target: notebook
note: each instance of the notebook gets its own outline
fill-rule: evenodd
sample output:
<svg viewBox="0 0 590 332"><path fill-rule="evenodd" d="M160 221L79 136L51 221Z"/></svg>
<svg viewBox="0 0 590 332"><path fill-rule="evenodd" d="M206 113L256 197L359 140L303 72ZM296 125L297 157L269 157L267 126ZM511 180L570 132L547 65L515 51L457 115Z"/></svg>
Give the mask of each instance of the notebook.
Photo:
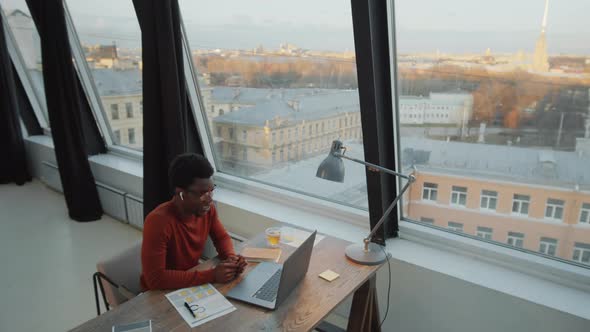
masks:
<svg viewBox="0 0 590 332"><path fill-rule="evenodd" d="M242 250L241 254L247 261L254 262L261 262L265 261L270 262L278 262L280 258L281 254L281 248L275 248L273 249L269 248L265 248L247 247Z"/></svg>
<svg viewBox="0 0 590 332"><path fill-rule="evenodd" d="M214 319L218 318L231 312L237 309L220 293L210 284L202 285L176 290L165 295L166 297L190 327L193 328Z"/></svg>

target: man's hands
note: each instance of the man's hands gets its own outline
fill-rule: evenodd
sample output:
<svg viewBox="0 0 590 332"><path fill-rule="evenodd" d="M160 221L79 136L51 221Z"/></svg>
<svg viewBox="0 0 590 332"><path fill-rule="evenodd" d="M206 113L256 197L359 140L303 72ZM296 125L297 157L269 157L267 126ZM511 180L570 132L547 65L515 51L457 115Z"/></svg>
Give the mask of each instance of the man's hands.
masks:
<svg viewBox="0 0 590 332"><path fill-rule="evenodd" d="M243 256L239 255L230 255L227 259L219 263L215 268L215 283L225 283L229 282L243 272L247 264Z"/></svg>
<svg viewBox="0 0 590 332"><path fill-rule="evenodd" d="M231 261L235 262L238 266L237 270L236 271L236 276L239 274L243 273L244 270L247 265L247 263L244 257L240 255L230 255L227 260L227 261Z"/></svg>

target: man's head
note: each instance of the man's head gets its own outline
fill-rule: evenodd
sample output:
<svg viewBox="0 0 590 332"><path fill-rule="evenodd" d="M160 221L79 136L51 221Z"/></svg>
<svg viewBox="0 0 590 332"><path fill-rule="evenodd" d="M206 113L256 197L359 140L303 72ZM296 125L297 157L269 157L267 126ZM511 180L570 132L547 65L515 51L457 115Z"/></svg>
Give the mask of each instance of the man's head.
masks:
<svg viewBox="0 0 590 332"><path fill-rule="evenodd" d="M213 168L207 159L201 155L192 153L186 153L177 156L172 162L169 169L169 180L179 200L179 203L183 210L198 215L203 215L208 212L212 201L212 192L215 187L211 178L214 172Z"/></svg>

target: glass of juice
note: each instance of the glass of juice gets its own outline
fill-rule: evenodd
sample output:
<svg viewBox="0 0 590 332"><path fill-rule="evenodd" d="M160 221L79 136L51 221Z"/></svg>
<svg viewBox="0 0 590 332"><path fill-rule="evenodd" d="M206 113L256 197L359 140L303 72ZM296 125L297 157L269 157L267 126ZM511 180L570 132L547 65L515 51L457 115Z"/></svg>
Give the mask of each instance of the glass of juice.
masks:
<svg viewBox="0 0 590 332"><path fill-rule="evenodd" d="M277 248L279 245L281 233L281 228L279 227L270 227L272 228L267 228L265 232L268 246L272 248Z"/></svg>

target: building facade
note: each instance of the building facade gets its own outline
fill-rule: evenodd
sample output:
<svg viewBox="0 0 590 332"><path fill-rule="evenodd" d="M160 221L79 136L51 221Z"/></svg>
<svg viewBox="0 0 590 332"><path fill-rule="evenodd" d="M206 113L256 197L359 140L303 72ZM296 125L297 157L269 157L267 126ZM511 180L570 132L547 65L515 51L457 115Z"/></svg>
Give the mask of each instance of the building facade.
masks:
<svg viewBox="0 0 590 332"><path fill-rule="evenodd" d="M406 153L407 169L412 171L417 180L408 193L404 207L405 215L410 219L519 248L585 264L590 264L590 168L590 155L578 152L546 151L537 149L460 143L437 142L421 143L417 140L409 142L415 149ZM407 154L421 156L417 152L421 152L422 157L415 157L412 164Z"/></svg>
<svg viewBox="0 0 590 332"><path fill-rule="evenodd" d="M354 90L284 89L285 90L211 88L204 98L206 111L218 155L227 167L233 167L249 174L270 169L275 166L308 158L328 151L334 139L362 142L362 135L358 91ZM466 93L439 93L424 97L400 97L400 122L406 125L422 125L464 127L472 115L473 97Z"/></svg>

